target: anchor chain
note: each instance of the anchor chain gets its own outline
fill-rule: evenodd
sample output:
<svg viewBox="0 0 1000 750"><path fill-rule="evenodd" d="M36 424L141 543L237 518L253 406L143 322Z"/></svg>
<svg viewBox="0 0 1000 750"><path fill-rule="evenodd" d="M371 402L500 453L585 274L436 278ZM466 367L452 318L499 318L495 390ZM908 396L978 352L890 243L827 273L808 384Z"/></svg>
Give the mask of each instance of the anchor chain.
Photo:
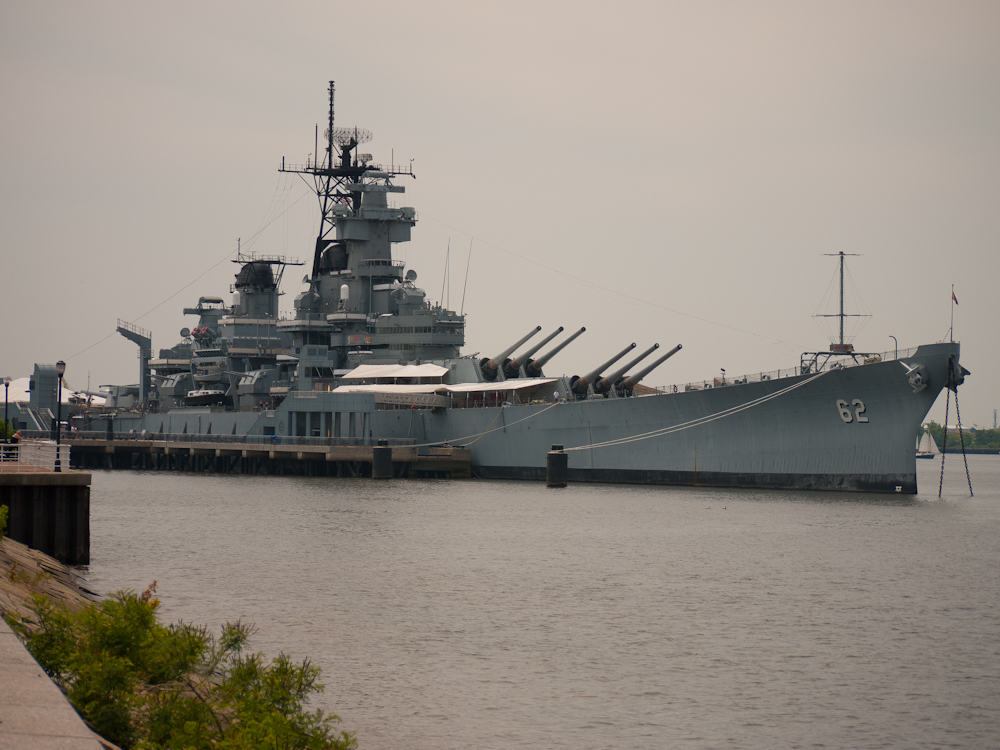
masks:
<svg viewBox="0 0 1000 750"><path fill-rule="evenodd" d="M948 420L951 392L954 391L956 404L956 415L959 431L960 442L970 494L970 498L974 496L972 491L971 480L964 443L964 436L961 423L957 391L957 385L954 376L953 356L949 356L948 367L948 378L946 386L946 407L944 427L943 445L938 497L941 498L942 494L945 458L947 454Z"/></svg>
<svg viewBox="0 0 1000 750"><path fill-rule="evenodd" d="M939 500L942 496L944 468L947 452L947 440L948 436L947 432L951 390L950 389L950 383L952 378L951 373L951 358L949 358L949 387L946 387L946 409L944 423L944 429L941 456L941 466L939 484Z"/></svg>
<svg viewBox="0 0 1000 750"><path fill-rule="evenodd" d="M968 466L961 421L957 391L957 386L955 390L956 412L956 418L958 423L960 440L965 467L968 485L970 492L970 497L974 497L971 482L971 478Z"/></svg>

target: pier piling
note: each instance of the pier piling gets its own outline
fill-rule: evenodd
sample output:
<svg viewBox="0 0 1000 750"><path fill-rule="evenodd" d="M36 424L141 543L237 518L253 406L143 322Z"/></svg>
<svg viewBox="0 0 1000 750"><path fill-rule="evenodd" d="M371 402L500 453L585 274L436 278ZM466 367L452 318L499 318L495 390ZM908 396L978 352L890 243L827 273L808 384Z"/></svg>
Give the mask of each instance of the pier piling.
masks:
<svg viewBox="0 0 1000 750"><path fill-rule="evenodd" d="M563 449L563 444L553 444L551 451L547 453L546 470L546 486L553 488L562 488L567 486L568 464L568 455Z"/></svg>
<svg viewBox="0 0 1000 750"><path fill-rule="evenodd" d="M372 479L389 479L393 477L392 448L388 445L388 441L379 439L377 445L372 447Z"/></svg>

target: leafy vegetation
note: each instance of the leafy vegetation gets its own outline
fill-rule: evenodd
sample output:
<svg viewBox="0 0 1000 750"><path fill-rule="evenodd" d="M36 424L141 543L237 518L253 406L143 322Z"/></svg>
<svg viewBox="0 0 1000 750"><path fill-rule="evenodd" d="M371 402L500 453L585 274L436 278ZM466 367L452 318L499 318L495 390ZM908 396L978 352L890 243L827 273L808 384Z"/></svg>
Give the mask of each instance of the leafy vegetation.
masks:
<svg viewBox="0 0 1000 750"><path fill-rule="evenodd" d="M966 450L974 452L1000 452L1000 429L974 429L963 430L963 437ZM944 449L944 426L930 420L926 427L940 448ZM947 451L961 451L961 441L958 433L949 431L947 438ZM923 434L924 430L922 428L919 434Z"/></svg>
<svg viewBox="0 0 1000 750"><path fill-rule="evenodd" d="M323 690L319 669L307 660L298 665L282 654L267 663L263 654L245 651L254 628L239 622L225 625L217 639L203 628L181 623L165 626L158 622L154 583L140 595L125 590L74 612L38 593L32 596L33 619L8 614L5 618L49 675L59 684L79 713L100 735L126 749L158 750L170 748L228 750L348 750L357 747L352 733L336 729L339 717L305 709L307 698Z"/></svg>
<svg viewBox="0 0 1000 750"><path fill-rule="evenodd" d="M7 505L0 505L0 540L2 540L6 534L7 529L8 507Z"/></svg>
<svg viewBox="0 0 1000 750"><path fill-rule="evenodd" d="M15 431L13 424L5 421L4 419L0 418L0 439L7 439L12 437Z"/></svg>

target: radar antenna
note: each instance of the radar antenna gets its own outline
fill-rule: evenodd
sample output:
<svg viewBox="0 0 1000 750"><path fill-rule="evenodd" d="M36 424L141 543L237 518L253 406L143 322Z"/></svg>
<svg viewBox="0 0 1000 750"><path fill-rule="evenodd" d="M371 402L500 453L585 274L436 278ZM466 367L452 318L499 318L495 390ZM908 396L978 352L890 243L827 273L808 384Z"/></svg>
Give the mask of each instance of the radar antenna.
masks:
<svg viewBox="0 0 1000 750"><path fill-rule="evenodd" d="M330 129L325 130L325 137L340 146L348 146L352 148L363 143L369 142L373 137L370 131L355 127L353 128L333 128L333 132L332 139Z"/></svg>
<svg viewBox="0 0 1000 750"><path fill-rule="evenodd" d="M298 174L307 180L319 200L322 218L314 252L311 277L318 277L320 262L323 252L336 237L336 218L344 209L337 206L346 206L352 215L356 215L360 205L360 193L352 193L344 188L348 184L360 182L367 171L378 171L389 177L404 175L413 176L412 166L398 166L390 165L387 169L371 162L371 154L357 154L356 150L359 145L373 139L370 131L354 127L335 127L335 81L329 81L329 98L328 123L324 133L327 139L326 157L321 161L318 154L304 165L286 165L283 157L280 171Z"/></svg>
<svg viewBox="0 0 1000 750"><path fill-rule="evenodd" d="M238 250L237 258L232 261L242 266L253 264L258 264L271 266L274 274L273 279L275 288L279 287L284 271L287 266L297 265L304 265L304 263L295 258L279 255L268 255L258 254L252 251L246 252Z"/></svg>

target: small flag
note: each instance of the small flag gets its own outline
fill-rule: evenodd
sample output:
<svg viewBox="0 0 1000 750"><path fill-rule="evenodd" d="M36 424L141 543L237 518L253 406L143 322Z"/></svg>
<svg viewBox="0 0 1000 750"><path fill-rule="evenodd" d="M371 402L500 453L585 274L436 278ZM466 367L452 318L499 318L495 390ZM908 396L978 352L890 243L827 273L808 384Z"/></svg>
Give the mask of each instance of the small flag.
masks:
<svg viewBox="0 0 1000 750"><path fill-rule="evenodd" d="M953 290L951 295L953 302L957 305L959 304L954 292Z"/></svg>

